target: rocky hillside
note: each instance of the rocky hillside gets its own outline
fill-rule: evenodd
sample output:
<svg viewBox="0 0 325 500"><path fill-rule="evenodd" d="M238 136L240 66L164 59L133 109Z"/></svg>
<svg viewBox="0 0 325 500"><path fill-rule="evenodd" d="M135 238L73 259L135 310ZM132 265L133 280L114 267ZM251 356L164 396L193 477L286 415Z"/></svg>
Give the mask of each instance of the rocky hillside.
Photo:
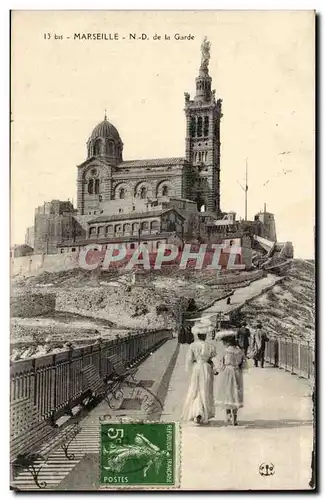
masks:
<svg viewBox="0 0 325 500"><path fill-rule="evenodd" d="M261 321L267 333L273 335L279 335L297 339L305 340L314 343L315 335L315 266L313 261L295 260L287 274L283 282L275 286L269 291L248 304L242 308L238 319L245 318L253 327L257 320Z"/></svg>

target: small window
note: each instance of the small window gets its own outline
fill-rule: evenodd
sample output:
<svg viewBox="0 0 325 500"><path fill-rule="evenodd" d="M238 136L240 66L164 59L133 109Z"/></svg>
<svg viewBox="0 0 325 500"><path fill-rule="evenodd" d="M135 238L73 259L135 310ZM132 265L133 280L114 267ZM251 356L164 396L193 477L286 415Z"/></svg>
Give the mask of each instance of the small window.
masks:
<svg viewBox="0 0 325 500"><path fill-rule="evenodd" d="M119 193L119 198L121 199L125 199L125 189L123 188L122 187Z"/></svg>
<svg viewBox="0 0 325 500"><path fill-rule="evenodd" d="M95 182L95 194L99 194L99 179L96 179Z"/></svg>
<svg viewBox="0 0 325 500"><path fill-rule="evenodd" d="M135 243L130 243L130 249L135 249Z"/></svg>
<svg viewBox="0 0 325 500"><path fill-rule="evenodd" d="M95 141L94 148L94 155L100 155L101 153L101 141L102 140L98 139Z"/></svg>
<svg viewBox="0 0 325 500"><path fill-rule="evenodd" d="M62 249L61 248L60 253L64 253L64 249Z"/></svg>
<svg viewBox="0 0 325 500"><path fill-rule="evenodd" d="M162 192L162 196L168 196L168 191L169 193L168 186L163 186Z"/></svg>
<svg viewBox="0 0 325 500"><path fill-rule="evenodd" d="M143 186L140 191L140 197L141 199L145 199L147 196L147 189Z"/></svg>
<svg viewBox="0 0 325 500"><path fill-rule="evenodd" d="M119 213L122 213L124 211L122 210L124 209L120 208L118 209Z"/></svg>
<svg viewBox="0 0 325 500"><path fill-rule="evenodd" d="M76 248L74 247L70 250L73 252L77 251L76 250Z"/></svg>
<svg viewBox="0 0 325 500"><path fill-rule="evenodd" d="M209 134L209 117L207 116L205 117L204 118L204 137L207 137Z"/></svg>
<svg viewBox="0 0 325 500"><path fill-rule="evenodd" d="M90 179L88 183L88 194L93 194L93 188L94 180L92 179Z"/></svg>
<svg viewBox="0 0 325 500"><path fill-rule="evenodd" d="M190 135L191 137L195 137L196 133L196 121L195 117L191 117L190 124Z"/></svg>

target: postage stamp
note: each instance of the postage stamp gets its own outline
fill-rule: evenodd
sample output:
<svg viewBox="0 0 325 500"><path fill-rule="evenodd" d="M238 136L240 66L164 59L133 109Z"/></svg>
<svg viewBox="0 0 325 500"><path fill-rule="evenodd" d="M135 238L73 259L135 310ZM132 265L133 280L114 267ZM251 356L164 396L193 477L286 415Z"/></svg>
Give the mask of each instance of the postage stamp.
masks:
<svg viewBox="0 0 325 500"><path fill-rule="evenodd" d="M102 422L100 436L100 481L101 487L121 487L150 485L160 487L178 487L178 452L179 440L177 440L178 432L178 427L176 423L138 422L134 423L120 423Z"/></svg>

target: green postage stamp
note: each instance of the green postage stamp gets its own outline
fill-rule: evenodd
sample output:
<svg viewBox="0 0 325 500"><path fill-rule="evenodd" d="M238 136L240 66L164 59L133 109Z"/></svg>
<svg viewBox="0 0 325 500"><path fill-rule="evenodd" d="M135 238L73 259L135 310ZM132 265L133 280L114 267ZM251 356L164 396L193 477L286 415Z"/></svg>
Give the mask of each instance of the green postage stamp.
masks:
<svg viewBox="0 0 325 500"><path fill-rule="evenodd" d="M101 487L123 488L152 485L154 487L175 487L179 486L178 470L179 460L176 443L179 443L178 434L178 425L174 423L157 423L153 422L139 423L116 423L106 422L101 424L100 447L100 481Z"/></svg>

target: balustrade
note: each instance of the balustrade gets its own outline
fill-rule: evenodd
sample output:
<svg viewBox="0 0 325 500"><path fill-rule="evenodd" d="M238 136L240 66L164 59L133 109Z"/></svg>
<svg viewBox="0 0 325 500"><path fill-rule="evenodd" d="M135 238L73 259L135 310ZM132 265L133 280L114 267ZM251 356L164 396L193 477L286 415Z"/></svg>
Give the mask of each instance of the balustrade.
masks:
<svg viewBox="0 0 325 500"><path fill-rule="evenodd" d="M266 345L265 360L275 367L283 368L284 369L303 378L310 379L314 379L315 375L314 364L314 349L309 342L300 342L291 338L275 337L271 337Z"/></svg>
<svg viewBox="0 0 325 500"><path fill-rule="evenodd" d="M145 331L123 338L106 341L99 341L95 344L85 347L75 348L71 346L69 350L56 354L12 362L10 368L10 398L12 403L25 399L32 399L39 410L40 418L48 418L67 408L72 408L87 388L83 387L83 382L81 374L81 369L90 364L94 364L102 378L109 375L108 371L110 367L109 358L115 367L121 363L128 365L132 365L142 358L163 341L172 337L171 330L163 330L159 331Z"/></svg>

